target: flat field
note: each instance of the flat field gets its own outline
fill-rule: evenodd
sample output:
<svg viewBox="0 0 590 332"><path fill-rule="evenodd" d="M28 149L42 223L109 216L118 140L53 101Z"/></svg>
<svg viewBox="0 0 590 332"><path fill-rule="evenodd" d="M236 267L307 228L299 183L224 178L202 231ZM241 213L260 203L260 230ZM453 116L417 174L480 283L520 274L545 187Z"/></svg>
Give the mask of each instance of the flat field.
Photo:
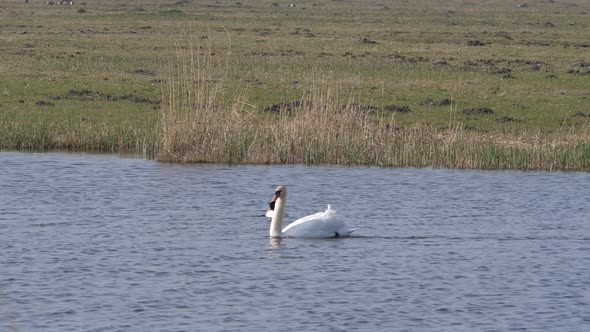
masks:
<svg viewBox="0 0 590 332"><path fill-rule="evenodd" d="M332 109L345 105L378 121L387 117L387 127L402 130L427 127L429 132L440 133L451 129L453 135L467 133L471 139L510 148L520 148L535 144L583 147L575 167L537 166L531 168L588 169L590 162L589 136L590 108L590 2L570 0L529 1L525 7L508 0L437 1L367 0L288 0L197 1L169 0L87 0L85 4L61 5L32 0L7 0L0 3L0 149L49 149L56 148L115 151L130 150L156 156L161 154L164 126L162 116L173 108L165 97L170 89L193 89L193 85L170 83L195 78L178 70L181 63L207 72L198 75L203 81L220 87L215 96L221 104L240 105L240 110L266 118L280 108L297 113L297 103L319 88L330 91ZM373 160L321 160L317 162L399 165L423 163L402 163ZM236 162L315 162L307 159L241 158ZM178 157L171 153L162 159L188 161L229 161L220 159ZM441 164L445 166L480 167L476 164ZM504 165L498 168L525 168L529 167Z"/></svg>

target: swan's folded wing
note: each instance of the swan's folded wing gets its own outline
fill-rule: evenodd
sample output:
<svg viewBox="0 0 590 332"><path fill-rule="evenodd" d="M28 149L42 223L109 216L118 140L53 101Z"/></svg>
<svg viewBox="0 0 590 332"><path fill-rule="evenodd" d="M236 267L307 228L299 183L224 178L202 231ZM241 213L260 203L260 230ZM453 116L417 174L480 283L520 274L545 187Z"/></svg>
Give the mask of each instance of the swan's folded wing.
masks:
<svg viewBox="0 0 590 332"><path fill-rule="evenodd" d="M334 210L328 209L328 210L304 217L293 222L283 229L283 235L290 237L308 237L313 238L334 237L342 228L343 222L336 214Z"/></svg>

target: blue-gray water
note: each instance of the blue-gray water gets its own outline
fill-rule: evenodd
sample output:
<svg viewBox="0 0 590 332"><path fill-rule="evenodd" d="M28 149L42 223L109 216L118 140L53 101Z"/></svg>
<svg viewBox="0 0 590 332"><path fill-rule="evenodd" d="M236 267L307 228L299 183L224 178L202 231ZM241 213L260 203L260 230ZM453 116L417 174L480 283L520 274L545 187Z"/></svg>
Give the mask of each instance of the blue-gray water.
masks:
<svg viewBox="0 0 590 332"><path fill-rule="evenodd" d="M175 165L106 155L1 152L0 157L0 331L432 331L590 331L590 173L540 173L448 170L273 166ZM323 240L285 239L276 242L268 238L269 223L263 215L277 183L289 186L288 214L291 220L324 209L329 202L346 220L350 227L361 227L355 238Z"/></svg>

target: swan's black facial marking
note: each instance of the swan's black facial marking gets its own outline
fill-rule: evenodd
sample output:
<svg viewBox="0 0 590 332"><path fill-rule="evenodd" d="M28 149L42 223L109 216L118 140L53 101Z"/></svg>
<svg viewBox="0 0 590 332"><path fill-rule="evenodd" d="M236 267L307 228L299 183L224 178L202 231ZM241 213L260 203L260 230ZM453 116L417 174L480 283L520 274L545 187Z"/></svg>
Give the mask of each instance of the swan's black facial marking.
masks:
<svg viewBox="0 0 590 332"><path fill-rule="evenodd" d="M273 198L269 203L269 209L273 211L274 211L275 205L276 204L276 200L280 198L281 197L282 189L278 189L280 190L276 190Z"/></svg>

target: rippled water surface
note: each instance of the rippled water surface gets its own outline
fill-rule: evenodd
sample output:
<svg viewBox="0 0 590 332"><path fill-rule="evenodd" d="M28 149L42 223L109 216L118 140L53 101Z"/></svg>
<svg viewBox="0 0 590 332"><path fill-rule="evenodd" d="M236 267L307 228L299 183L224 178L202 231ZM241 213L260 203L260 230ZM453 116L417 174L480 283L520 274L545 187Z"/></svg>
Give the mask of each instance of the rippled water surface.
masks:
<svg viewBox="0 0 590 332"><path fill-rule="evenodd" d="M0 331L475 331L535 330L540 331L590 331L590 173L546 173L285 166L173 165L106 155L41 154L4 152L0 154ZM277 183L289 186L288 220L322 210L328 202L346 219L348 226L361 228L353 238L314 240L297 239L269 240L269 222L263 215Z"/></svg>

